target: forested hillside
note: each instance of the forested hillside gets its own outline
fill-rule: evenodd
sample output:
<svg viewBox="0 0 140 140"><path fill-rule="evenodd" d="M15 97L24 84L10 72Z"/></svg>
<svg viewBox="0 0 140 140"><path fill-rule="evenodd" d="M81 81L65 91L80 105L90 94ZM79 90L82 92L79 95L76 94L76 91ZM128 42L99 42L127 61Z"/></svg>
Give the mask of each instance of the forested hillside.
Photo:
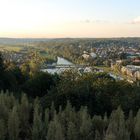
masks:
<svg viewBox="0 0 140 140"><path fill-rule="evenodd" d="M0 140L140 140L140 0L0 0Z"/></svg>
<svg viewBox="0 0 140 140"><path fill-rule="evenodd" d="M61 106L59 106L59 111L56 111L53 102L50 108L43 109L41 106L38 97L34 100L30 101L24 93L20 100L15 99L12 93L5 93L1 92L0 95L0 140L17 140L21 139L26 140L24 139L35 140L79 140L77 139L84 140L130 140L128 139L135 140L140 140L140 109L134 116L133 111L130 111L128 116L125 116L123 111L119 106L117 110L112 111L111 115L108 117L106 113L102 116L96 115L91 116L88 112L88 108L85 106L81 107L79 111L76 111L74 107L73 108L69 102L67 102L67 106L63 110Z"/></svg>
<svg viewBox="0 0 140 140"><path fill-rule="evenodd" d="M136 83L131 84L126 81L117 81L106 73L85 73L81 74L75 70L69 70L64 72L59 75L55 74L53 75L39 71L34 63L20 67L13 65L9 65L3 61L2 55L0 58L0 88L1 92L0 95L0 140L71 140L119 140L140 140L140 110L139 112L140 104L140 88Z"/></svg>

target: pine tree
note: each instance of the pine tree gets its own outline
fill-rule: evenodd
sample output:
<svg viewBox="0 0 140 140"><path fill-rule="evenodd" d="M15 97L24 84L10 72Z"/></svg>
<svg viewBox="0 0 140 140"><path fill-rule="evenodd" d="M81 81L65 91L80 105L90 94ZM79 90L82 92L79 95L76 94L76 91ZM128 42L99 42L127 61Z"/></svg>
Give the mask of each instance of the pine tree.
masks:
<svg viewBox="0 0 140 140"><path fill-rule="evenodd" d="M128 131L125 126L124 114L120 107L116 110L117 111L112 112L111 117L108 128L107 130L105 139L107 140L112 138L114 140L128 140L130 139L130 135L129 135Z"/></svg>
<svg viewBox="0 0 140 140"><path fill-rule="evenodd" d="M70 102L68 100L67 103L64 113L65 111L65 113L66 122L70 121L73 122L75 118L75 111L73 107L72 109L72 106Z"/></svg>
<svg viewBox="0 0 140 140"><path fill-rule="evenodd" d="M42 118L42 114L40 110L40 106L38 100L35 101L34 112L33 119L32 134L32 140L41 140L43 136L42 133L43 129Z"/></svg>
<svg viewBox="0 0 140 140"><path fill-rule="evenodd" d="M17 110L17 106L14 106L12 110L9 114L8 124L8 128L9 140L20 140L18 139L19 133L19 118Z"/></svg>
<svg viewBox="0 0 140 140"><path fill-rule="evenodd" d="M0 96L0 119L4 119L6 122L8 119L8 107L6 105L6 100L8 100L8 98L5 94L4 96L4 93L1 93ZM7 97L7 99L4 98Z"/></svg>
<svg viewBox="0 0 140 140"><path fill-rule="evenodd" d="M134 119L132 109L129 113L128 119L126 121L126 125L127 129L130 134L130 137L134 137Z"/></svg>
<svg viewBox="0 0 140 140"><path fill-rule="evenodd" d="M30 106L26 95L24 94L23 94L21 99L21 103L19 108L19 112L20 124L20 135L21 139L27 139L29 137L30 133L29 121L30 113Z"/></svg>
<svg viewBox="0 0 140 140"><path fill-rule="evenodd" d="M50 118L53 119L56 112L54 104L54 102L52 102L50 110Z"/></svg>
<svg viewBox="0 0 140 140"><path fill-rule="evenodd" d="M103 125L104 129L105 130L106 130L109 122L106 112L103 119L103 121L104 127Z"/></svg>
<svg viewBox="0 0 140 140"><path fill-rule="evenodd" d="M77 140L78 138L78 130L76 128L75 124L71 122L69 122L68 125L67 136L67 140Z"/></svg>
<svg viewBox="0 0 140 140"><path fill-rule="evenodd" d="M101 135L99 136L103 136L103 134L105 127L104 121L103 121L101 116L99 116L95 115L94 117L93 115L92 124L95 132L95 129L97 134L97 132Z"/></svg>
<svg viewBox="0 0 140 140"><path fill-rule="evenodd" d="M138 139L136 140L140 140L140 108L139 111L137 113L135 120L135 125L134 129L135 137Z"/></svg>
<svg viewBox="0 0 140 140"><path fill-rule="evenodd" d="M111 132L105 136L105 140L117 140L115 134L114 134Z"/></svg>
<svg viewBox="0 0 140 140"><path fill-rule="evenodd" d="M57 123L56 127L55 140L65 140L64 134L62 128L61 124L59 123Z"/></svg>
<svg viewBox="0 0 140 140"><path fill-rule="evenodd" d="M3 119L0 119L0 140L5 140L7 132L7 128L5 123Z"/></svg>
<svg viewBox="0 0 140 140"><path fill-rule="evenodd" d="M81 134L80 139L83 140L90 140L92 137L92 132L91 128L92 126L92 122L90 117L87 111L87 107L86 107L80 111L81 113L80 112L81 116L81 120L80 131L80 136Z"/></svg>
<svg viewBox="0 0 140 140"><path fill-rule="evenodd" d="M55 140L55 131L56 133L55 122L53 121L52 120L49 124L47 135L47 140Z"/></svg>
<svg viewBox="0 0 140 140"><path fill-rule="evenodd" d="M49 109L47 109L49 108L45 109L45 113L43 127L43 131L42 135L43 139L46 139L47 135L48 128L49 122Z"/></svg>
<svg viewBox="0 0 140 140"><path fill-rule="evenodd" d="M95 133L95 140L102 140L101 136L98 130L96 130Z"/></svg>
<svg viewBox="0 0 140 140"><path fill-rule="evenodd" d="M57 120L57 116L55 114L54 120L50 122L47 135L47 140L65 140L64 134L62 128L62 127L58 119Z"/></svg>
<svg viewBox="0 0 140 140"><path fill-rule="evenodd" d="M13 94L14 93L9 93L9 91L6 91L5 96L5 103L8 109L12 109L14 105L15 106L17 103L18 105L18 100L16 100L16 99Z"/></svg>

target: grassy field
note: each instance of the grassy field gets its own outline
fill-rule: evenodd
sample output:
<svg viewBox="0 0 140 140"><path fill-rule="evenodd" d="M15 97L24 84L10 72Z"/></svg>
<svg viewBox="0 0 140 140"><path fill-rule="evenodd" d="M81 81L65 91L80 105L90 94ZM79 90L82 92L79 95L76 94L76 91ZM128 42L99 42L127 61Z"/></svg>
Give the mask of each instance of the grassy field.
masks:
<svg viewBox="0 0 140 140"><path fill-rule="evenodd" d="M0 45L0 51L4 50L13 51L19 52L22 48L17 46L14 46L10 45L12 46L8 45Z"/></svg>

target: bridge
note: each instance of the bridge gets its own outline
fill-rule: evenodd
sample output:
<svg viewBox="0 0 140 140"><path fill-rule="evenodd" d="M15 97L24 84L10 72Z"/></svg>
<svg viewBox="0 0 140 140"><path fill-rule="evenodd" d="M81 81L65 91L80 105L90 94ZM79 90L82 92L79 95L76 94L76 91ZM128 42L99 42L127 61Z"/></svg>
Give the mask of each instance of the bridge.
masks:
<svg viewBox="0 0 140 140"><path fill-rule="evenodd" d="M60 68L84 68L88 66L85 65L47 65L47 69L51 69Z"/></svg>
<svg viewBox="0 0 140 140"><path fill-rule="evenodd" d="M83 68L87 66L84 65L56 65L56 68Z"/></svg>

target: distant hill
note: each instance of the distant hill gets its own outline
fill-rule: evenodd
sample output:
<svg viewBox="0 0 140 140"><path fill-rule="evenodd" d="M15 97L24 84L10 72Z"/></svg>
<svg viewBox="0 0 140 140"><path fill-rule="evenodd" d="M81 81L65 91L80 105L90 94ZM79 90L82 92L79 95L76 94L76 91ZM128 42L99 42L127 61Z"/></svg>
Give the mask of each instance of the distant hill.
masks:
<svg viewBox="0 0 140 140"><path fill-rule="evenodd" d="M132 37L120 38L50 38L52 39L44 38L2 38L1 36L0 40L0 44L9 45L10 43L10 45L14 44L12 45L16 44L14 45L19 44L29 43L44 42L55 42L59 43L64 42L62 43L66 42L81 41L95 41L97 42L100 41L98 42L102 41L106 42L107 41L117 41L133 43L135 42L136 43L140 43L140 38L136 37Z"/></svg>
<svg viewBox="0 0 140 140"><path fill-rule="evenodd" d="M11 44L19 44L28 43L39 42L46 41L44 42L51 40L51 39L37 38L0 38L0 44L8 44L6 45Z"/></svg>

